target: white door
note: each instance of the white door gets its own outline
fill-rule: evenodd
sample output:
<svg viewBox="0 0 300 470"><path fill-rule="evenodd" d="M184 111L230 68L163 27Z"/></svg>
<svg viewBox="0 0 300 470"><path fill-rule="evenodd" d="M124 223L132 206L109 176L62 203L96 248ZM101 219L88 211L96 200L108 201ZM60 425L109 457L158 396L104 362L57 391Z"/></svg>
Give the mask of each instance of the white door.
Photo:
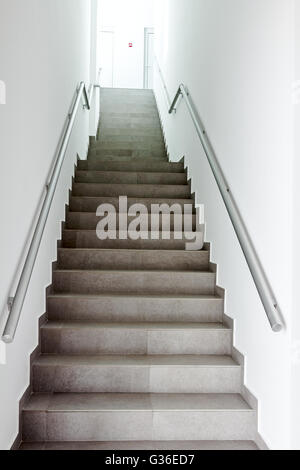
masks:
<svg viewBox="0 0 300 470"><path fill-rule="evenodd" d="M145 28L145 43L144 66L144 89L152 89L154 84L154 69L153 71L154 63L154 28Z"/></svg>
<svg viewBox="0 0 300 470"><path fill-rule="evenodd" d="M102 87L114 88L114 31L101 31L99 41L100 41L99 48L100 58L101 76L100 83Z"/></svg>

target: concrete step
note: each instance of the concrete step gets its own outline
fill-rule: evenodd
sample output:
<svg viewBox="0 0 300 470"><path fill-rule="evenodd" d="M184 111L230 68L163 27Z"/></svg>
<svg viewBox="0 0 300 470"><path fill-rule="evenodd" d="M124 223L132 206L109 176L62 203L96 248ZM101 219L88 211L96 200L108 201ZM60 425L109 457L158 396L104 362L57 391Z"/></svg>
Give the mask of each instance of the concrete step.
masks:
<svg viewBox="0 0 300 470"><path fill-rule="evenodd" d="M91 147L104 144L105 143L111 144L128 143L134 144L135 143L151 144L164 145L164 141L161 135L156 136L138 135L113 135L109 136L105 135L104 138L101 134L100 139L94 141L90 143Z"/></svg>
<svg viewBox="0 0 300 470"><path fill-rule="evenodd" d="M154 150L165 151L165 147L163 141L154 141L149 139L146 143L145 140L137 141L115 141L112 139L111 141L105 140L96 141L90 144L90 151L109 150L117 150L119 151L124 149L129 150Z"/></svg>
<svg viewBox="0 0 300 470"><path fill-rule="evenodd" d="M177 272L153 271L128 271L64 270L53 270L53 288L56 293L101 294L135 294L146 295L150 294L157 295L215 295L215 290L216 274L211 272L201 272L195 271L185 272L181 271Z"/></svg>
<svg viewBox="0 0 300 470"><path fill-rule="evenodd" d="M101 218L94 213L82 212L68 212L66 218L66 229L71 230L95 230ZM192 214L189 229L196 230L196 224L197 216ZM170 214L170 230L174 232L175 219L174 214ZM161 232L163 228L162 217L160 214L159 221L159 229ZM128 228L132 221L136 219L136 217L128 216ZM117 229L119 229L119 220L120 214L116 213L117 221ZM151 228L151 214L148 217L148 227ZM184 230L184 218L182 218L181 230Z"/></svg>
<svg viewBox="0 0 300 470"><path fill-rule="evenodd" d="M156 155L152 152L139 151L133 152L133 151L124 155L114 155L108 152L102 155L94 155L89 154L88 159L95 162L102 163L110 162L119 163L133 163L142 161L146 160L151 163L162 162L167 162L168 160L167 155Z"/></svg>
<svg viewBox="0 0 300 470"><path fill-rule="evenodd" d="M152 128L154 127L148 128L111 128L105 127L106 128L101 127L99 133L99 140L104 139L108 136L116 136L114 135L123 136L131 136L136 137L140 136L157 137L163 139L162 129L158 128Z"/></svg>
<svg viewBox="0 0 300 470"><path fill-rule="evenodd" d="M186 251L191 241L191 236L195 241L195 233L191 232L187 234L180 232L159 232L158 235L159 239L157 240L151 239L151 234L148 232L141 232L142 236L147 237L147 239L134 239L134 232L128 232L128 240L119 239L120 235L118 231L116 233L112 232L108 233L108 237L105 241L99 239L95 230L63 230L62 237L62 248L93 249L110 249L133 250L164 250L173 251L177 250ZM203 249L204 233L197 233L198 241L192 248L198 251ZM176 239L175 236L181 235L183 239ZM117 239L113 238L117 235Z"/></svg>
<svg viewBox="0 0 300 470"><path fill-rule="evenodd" d="M150 109L149 104L147 108L141 110L141 105L137 105L136 109L132 109L123 111L114 110L101 112L100 120L108 120L112 118L121 118L124 120L129 121L137 118L142 120L145 119L159 119L159 115L158 110L153 107L152 105Z"/></svg>
<svg viewBox="0 0 300 470"><path fill-rule="evenodd" d="M230 356L166 356L162 355L152 356L83 356L42 355L33 363L33 391L43 393L179 393L241 393L241 366L235 363Z"/></svg>
<svg viewBox="0 0 300 470"><path fill-rule="evenodd" d="M100 149L96 148L90 148L88 154L90 159L98 159L98 157L129 157L139 159L146 158L144 159L153 158L167 158L166 149L131 149L126 147L121 149L103 148Z"/></svg>
<svg viewBox="0 0 300 470"><path fill-rule="evenodd" d="M125 172L132 172L134 173L139 172L162 173L184 173L184 163L173 163L162 161L151 161L147 160L131 162L103 162L87 160L78 160L78 170L87 171L102 171Z"/></svg>
<svg viewBox="0 0 300 470"><path fill-rule="evenodd" d="M67 393L63 394L34 394L23 410L23 437L25 442L68 441L100 441L173 440L253 440L255 435L256 414L238 394L119 394L78 394Z"/></svg>
<svg viewBox="0 0 300 470"><path fill-rule="evenodd" d="M73 212L92 212L96 213L98 207L102 204L112 204L117 210L119 213L119 197L93 197L75 196L71 196L70 201L70 210ZM174 205L179 205L184 212L184 205L194 206L194 199L185 198L187 199L181 198L177 199L173 198L142 198L136 197L130 198L129 196L128 201L128 208L136 204L141 204L145 206L150 214L152 205L160 205L165 204L169 206L170 208Z"/></svg>
<svg viewBox="0 0 300 470"><path fill-rule="evenodd" d="M101 451L108 451L106 450L116 451L125 450L123 451L154 450L178 450L182 451L184 450L215 451L258 451L259 449L254 441L215 441L217 440L207 441L141 441L87 442L46 442L22 443L20 447L21 451Z"/></svg>
<svg viewBox="0 0 300 470"><path fill-rule="evenodd" d="M133 172L103 171L81 171L77 170L76 172L75 179L76 183L90 183L113 184L125 184L156 185L187 185L187 177L185 173L173 173Z"/></svg>
<svg viewBox="0 0 300 470"><path fill-rule="evenodd" d="M191 194L189 185L168 185L136 184L119 184L87 183L73 183L72 197L113 197L126 196L132 198L159 198L190 199Z"/></svg>
<svg viewBox="0 0 300 470"><path fill-rule="evenodd" d="M41 327L41 341L42 353L46 354L97 355L101 354L134 355L231 355L232 347L232 330L219 323L153 323L123 323L61 322L51 322Z"/></svg>
<svg viewBox="0 0 300 470"><path fill-rule="evenodd" d="M178 295L170 296L164 295L160 296L124 295L91 295L69 294L52 294L47 297L47 312L49 320L56 321L62 321L107 322L111 323L118 322L133 322L137 323L142 322L181 322L196 323L200 322L213 323L221 323L224 310L224 300L216 296L182 296Z"/></svg>
<svg viewBox="0 0 300 470"><path fill-rule="evenodd" d="M100 133L110 133L112 129L116 129L118 131L130 131L131 133L135 133L135 131L143 131L147 134L153 132L161 133L160 123L157 119L155 121L151 119L142 121L139 119L133 119L129 122L125 120L117 118L113 118L105 122L100 122Z"/></svg>
<svg viewBox="0 0 300 470"><path fill-rule="evenodd" d="M157 250L153 251L145 250L120 250L68 249L60 248L58 251L58 268L67 270L86 270L104 270L109 269L124 270L183 271L209 271L209 252L204 250L195 252L183 251L163 251Z"/></svg>

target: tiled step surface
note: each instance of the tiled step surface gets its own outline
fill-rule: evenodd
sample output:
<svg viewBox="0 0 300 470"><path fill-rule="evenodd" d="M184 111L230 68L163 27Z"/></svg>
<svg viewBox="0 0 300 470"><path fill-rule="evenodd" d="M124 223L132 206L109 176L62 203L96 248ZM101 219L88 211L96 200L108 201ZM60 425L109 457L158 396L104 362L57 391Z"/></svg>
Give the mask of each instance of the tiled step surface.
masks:
<svg viewBox="0 0 300 470"><path fill-rule="evenodd" d="M74 212L92 212L96 213L99 206L103 204L110 204L114 206L118 213L119 203L119 197L80 197L72 196L70 199L70 210ZM173 205L180 206L183 213L185 205L194 206L194 202L193 199L185 199L181 198L177 199L159 198L137 198L139 197L132 198L128 197L128 208L136 204L141 204L146 207L149 212L151 211L152 205L160 206L164 204L171 208Z"/></svg>
<svg viewBox="0 0 300 470"><path fill-rule="evenodd" d="M60 322L72 321L97 322L133 322L137 323L142 322L181 322L196 323L200 322L209 323L221 323L224 309L224 300L216 296L170 296L164 295L160 296L122 295L108 295L50 294L47 300L47 311L49 320Z"/></svg>
<svg viewBox="0 0 300 470"><path fill-rule="evenodd" d="M33 391L46 393L176 393L239 393L241 389L241 367L234 362L229 356L108 356L79 356L43 355L33 364Z"/></svg>
<svg viewBox="0 0 300 470"><path fill-rule="evenodd" d="M34 394L24 410L23 429L23 437L25 442L66 441L89 441L184 440L254 440L255 431L255 414L238 394L112 394L79 394L65 393L63 394Z"/></svg>
<svg viewBox="0 0 300 470"><path fill-rule="evenodd" d="M165 147L163 142L161 141L152 142L151 140L145 141L146 140L136 141L124 141L114 142L116 141L106 139L106 140L97 141L91 144L89 148L90 152L94 152L96 153L103 150L105 151L109 151L113 150L120 151L126 150L127 151L145 150L148 151L150 150L164 152L165 154Z"/></svg>
<svg viewBox="0 0 300 470"><path fill-rule="evenodd" d="M63 230L62 236L63 248L102 249L123 249L135 250L139 249L144 250L186 250L186 243L190 243L192 239L195 240L195 233L180 233L182 239L177 239L174 232L164 233L162 232L158 233L158 240L152 239L150 235L147 233L141 232L140 238L136 240L136 232L128 232L128 239L120 240L120 235L118 231L116 233L110 232L106 240L99 239L95 230ZM203 247L203 233L199 233L198 238L199 242L196 246L196 249ZM143 239L142 234L144 233L148 239ZM166 239L162 239L165 235ZM117 239L114 238L116 235Z"/></svg>
<svg viewBox="0 0 300 470"><path fill-rule="evenodd" d="M132 173L140 172L163 173L184 173L184 167L183 163L173 163L161 161L154 161L146 159L134 162L125 162L119 161L115 162L110 159L109 161L105 162L94 160L82 160L78 161L78 170L83 171L105 171L128 172L134 172Z"/></svg>
<svg viewBox="0 0 300 470"><path fill-rule="evenodd" d="M98 224L103 217L98 217L95 213L81 212L68 212L66 219L66 229L71 230L91 230L95 231ZM164 220L164 227L163 224L162 216L160 213L159 218L159 229L161 232L166 225L172 232L177 227L181 230L185 230L185 220L183 216L181 218L181 224L176 220L174 214L171 214L167 220ZM197 216L193 214L188 222L188 229L195 231L196 227ZM135 221L137 216L127 216L127 227L129 228L131 222ZM120 223L119 225L120 218L120 214L116 212L116 227L119 231ZM152 217L150 213L148 216L148 227L152 227ZM176 222L176 227L175 226L175 220Z"/></svg>
<svg viewBox="0 0 300 470"><path fill-rule="evenodd" d="M145 159L149 162L154 162L152 163L161 162L167 162L167 156L159 156L149 152L141 151L125 155L111 155L107 153L103 155L89 155L89 161L92 162L103 163L107 162L124 163L130 163L141 162L145 160Z"/></svg>
<svg viewBox="0 0 300 470"><path fill-rule="evenodd" d="M186 199L190 199L190 189L188 185L159 185L145 184L147 185L139 184L120 184L80 183L73 183L73 196L102 197L107 197L126 196L129 198L172 198L177 199L181 198Z"/></svg>
<svg viewBox="0 0 300 470"><path fill-rule="evenodd" d="M163 139L162 132L158 127L136 127L138 126L133 127L121 128L113 127L109 127L105 126L107 127L101 129L101 139L105 140L109 137L110 138L115 136L128 137L126 136L141 137L151 137Z"/></svg>
<svg viewBox="0 0 300 470"><path fill-rule="evenodd" d="M259 450L254 441L206 441L141 441L95 442L50 442L24 443L21 445L20 450L25 451L31 451L35 450L42 451L73 451L80 450L94 451L113 450L111 451L122 450L128 451L135 450L183 450L216 451L257 451Z"/></svg>
<svg viewBox="0 0 300 470"><path fill-rule="evenodd" d="M54 322L50 321L41 328L42 352L46 354L68 354L79 355L84 354L95 355L102 354L135 355L230 355L232 350L232 330L219 323L154 323L103 323L81 322Z"/></svg>
<svg viewBox="0 0 300 470"><path fill-rule="evenodd" d="M165 151L164 143L160 140L152 142L154 141L152 139L140 138L137 137L134 141L129 139L125 140L119 140L117 141L113 139L107 139L91 143L90 147L90 151L95 151L103 149L107 150L111 149L120 150L124 149L131 150L158 150Z"/></svg>
<svg viewBox="0 0 300 470"><path fill-rule="evenodd" d="M53 291L60 293L99 294L103 293L134 294L138 292L141 294L166 295L214 295L215 291L215 283L216 277L215 273L192 271L187 272L181 271L177 272L155 271L125 271L69 270L53 270Z"/></svg>
<svg viewBox="0 0 300 470"><path fill-rule="evenodd" d="M164 146L164 142L162 138L162 132L157 135L134 135L133 133L128 135L117 135L116 133L113 135L108 135L101 130L100 139L90 143L90 149L106 143L114 145L121 145L130 143L131 144L137 143L138 144L142 143L143 144L157 145Z"/></svg>
<svg viewBox="0 0 300 470"><path fill-rule="evenodd" d="M89 150L89 159L101 160L105 159L109 161L112 160L118 161L122 159L129 159L127 158L134 159L151 159L166 160L167 158L166 152L163 150L132 150L124 149L120 150L108 149L103 149L99 150Z"/></svg>
<svg viewBox="0 0 300 470"><path fill-rule="evenodd" d="M122 250L114 249L108 250L78 249L66 249L60 248L58 251L58 265L59 269L70 270L76 270L80 269L95 270L107 269L112 270L152 270L157 271L161 270L168 271L209 271L209 252L204 250L195 252L181 251L183 252L174 251Z"/></svg>
<svg viewBox="0 0 300 470"><path fill-rule="evenodd" d="M129 184L136 185L134 184L153 185L185 185L187 181L187 178L185 173L143 172L100 171L82 171L78 170L76 173L76 183L91 183L114 184Z"/></svg>

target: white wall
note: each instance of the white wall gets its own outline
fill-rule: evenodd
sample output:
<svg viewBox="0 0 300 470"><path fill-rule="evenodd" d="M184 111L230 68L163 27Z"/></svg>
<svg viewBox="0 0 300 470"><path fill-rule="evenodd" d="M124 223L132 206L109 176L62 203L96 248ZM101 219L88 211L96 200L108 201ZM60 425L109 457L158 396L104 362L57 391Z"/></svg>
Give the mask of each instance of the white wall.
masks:
<svg viewBox="0 0 300 470"><path fill-rule="evenodd" d="M189 0L189 9L186 0L157 0L155 24L156 32L156 53L172 99L180 83L187 85L203 121L279 302L287 328L281 334L274 334L271 330L232 227L184 103L181 104L176 115L170 117L167 113L166 102L158 74L155 80L155 91L163 121L171 160L175 161L185 155L197 202L205 204L206 240L212 242L212 260L219 265L218 282L227 292L226 313L235 320L234 345L246 358L245 384L259 400L259 431L269 447L273 449L291 448L292 383L291 378L292 264L292 174L293 152L293 114L291 86L294 79L293 32L293 0Z"/></svg>
<svg viewBox="0 0 300 470"><path fill-rule="evenodd" d="M144 62L144 28L149 27L153 27L153 0L100 0L99 15L100 13L100 30L109 30L114 31L114 79L113 86L117 88L143 88ZM129 43L133 43L133 47L129 48ZM101 53L101 43L100 45L100 55Z"/></svg>
<svg viewBox="0 0 300 470"><path fill-rule="evenodd" d="M293 312L292 335L292 355L293 353L292 386L292 445L293 449L300 449L300 408L299 404L300 388L300 317L299 313L300 309L300 299L299 295L300 275L299 267L300 255L300 222L299 218L300 210L300 189L299 185L300 165L300 161L299 157L300 151L300 5L299 1L295 0L295 84L294 88L295 120L295 145L293 175L294 176L293 187L293 197L294 201L293 210L293 233L294 237L293 242Z"/></svg>
<svg viewBox="0 0 300 470"><path fill-rule="evenodd" d="M77 86L81 80L90 81L90 0L80 0L0 0L0 79L6 83L7 88L6 105L0 106L0 206L1 220L0 243L0 308L5 312L6 299L14 290L11 284L35 218L66 118ZM18 429L18 403L29 383L29 355L36 347L38 340L38 318L45 313L45 288L51 284L51 263L56 260L56 244L61 235L61 222L64 218L64 212L76 160L77 153L84 159L87 153L89 130L89 113L80 109L51 211L23 310L15 342L4 350L3 342L1 348L6 354L6 364L0 365L0 449L9 449L16 437Z"/></svg>

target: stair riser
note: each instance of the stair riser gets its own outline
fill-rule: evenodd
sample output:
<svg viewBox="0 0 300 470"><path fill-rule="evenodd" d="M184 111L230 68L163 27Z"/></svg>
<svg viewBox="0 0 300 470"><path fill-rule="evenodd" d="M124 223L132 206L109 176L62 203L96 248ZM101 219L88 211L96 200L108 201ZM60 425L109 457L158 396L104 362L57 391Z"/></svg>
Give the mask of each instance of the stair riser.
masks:
<svg viewBox="0 0 300 470"><path fill-rule="evenodd" d="M166 185L187 185L187 180L185 173L155 173L113 172L92 172L76 171L76 183L122 184Z"/></svg>
<svg viewBox="0 0 300 470"><path fill-rule="evenodd" d="M153 96L146 97L142 97L136 94L136 95L127 96L124 94L118 94L120 95L105 97L101 97L101 101L102 109L101 115L108 115L117 113L126 115L130 112L131 113L147 113L150 117L154 114L157 115L157 109L155 101Z"/></svg>
<svg viewBox="0 0 300 470"><path fill-rule="evenodd" d="M163 162L161 163L167 162L167 155L163 156L153 155L149 153L145 156L140 152L136 152L131 155L110 155L108 152L105 156L97 155L89 155L89 162L97 162L102 164L107 162L118 163L136 163L147 160L147 161L155 163L158 162L158 163Z"/></svg>
<svg viewBox="0 0 300 470"><path fill-rule="evenodd" d="M122 297L113 297L87 298L74 297L62 298L49 297L47 301L48 320L57 321L125 322L221 322L224 309L224 301L221 299L193 299L189 298L183 299L156 298Z"/></svg>
<svg viewBox="0 0 300 470"><path fill-rule="evenodd" d="M101 117L107 116L107 117L116 115L119 116L128 116L129 112L133 114L144 115L148 116L149 119L157 118L158 114L157 108L155 102L152 97L147 98L146 100L142 100L139 96L133 96L129 98L120 95L118 99L105 98L101 101L102 109L105 109L105 113L101 112Z"/></svg>
<svg viewBox="0 0 300 470"><path fill-rule="evenodd" d="M127 129L133 131L137 130L154 131L160 131L160 123L158 119L145 119L141 120L137 118L132 118L129 122L120 118L112 118L110 119L105 119L101 120L100 125L100 134L102 130L104 131L107 129L115 129L119 130L120 129L125 130Z"/></svg>
<svg viewBox="0 0 300 470"><path fill-rule="evenodd" d="M114 197L125 196L133 198L137 197L138 198L162 198L189 199L190 195L190 189L188 185L145 185L139 184L135 185L117 184L105 184L83 183L74 183L72 195L75 197Z"/></svg>
<svg viewBox="0 0 300 470"><path fill-rule="evenodd" d="M157 109L155 101L153 96L145 97L140 96L136 94L129 96L123 93L115 96L101 97L102 111L104 108L104 114L117 113L121 113L128 114L129 109L131 113L144 113L142 112L148 113L152 116L152 113L157 113Z"/></svg>
<svg viewBox="0 0 300 470"><path fill-rule="evenodd" d="M82 212L81 213L69 212L66 219L66 229L71 230L96 230L98 223L102 219L94 214ZM171 215L170 220L170 230L174 232L174 215ZM192 218L192 230L196 231L196 217L195 214ZM128 223L127 227L129 227L129 224L137 218L128 216ZM117 214L117 230L119 230L119 214ZM162 218L160 218L159 230L162 231ZM151 226L151 216L148 216L148 222L150 228ZM184 221L182 221L181 231L184 229Z"/></svg>
<svg viewBox="0 0 300 470"><path fill-rule="evenodd" d="M127 411L120 412L116 411L94 412L40 412L24 412L23 420L24 440L28 442L54 441L58 442L67 441L126 441L149 440L253 440L255 436L255 427L256 417L254 412L248 411L194 411L190 412L182 411L172 411L168 412L160 411Z"/></svg>
<svg viewBox="0 0 300 470"><path fill-rule="evenodd" d="M241 369L237 367L179 367L147 367L129 366L125 367L113 366L98 366L76 365L55 366L35 365L33 369L33 390L37 393L240 393L241 385Z"/></svg>
<svg viewBox="0 0 300 470"><path fill-rule="evenodd" d="M126 294L134 294L181 295L214 295L216 278L214 273L193 273L159 272L112 272L90 271L54 271L53 276L53 288L56 293L101 294L109 294L113 293Z"/></svg>
<svg viewBox="0 0 300 470"><path fill-rule="evenodd" d="M112 204L115 208L118 213L119 211L119 197L71 197L70 202L70 210L73 212L86 212L95 213L100 205L105 204ZM167 199L161 198L157 199L143 198L128 198L128 210L132 205L139 204L143 204L147 209L149 213L151 213L152 205L157 205L167 204L171 208L174 204L180 206L183 214L185 208L184 205L194 206L194 201L191 199Z"/></svg>
<svg viewBox="0 0 300 470"><path fill-rule="evenodd" d="M184 165L181 163L173 163L157 161L150 161L122 162L102 162L83 160L78 160L78 169L84 171L110 171L137 172L168 173L184 173Z"/></svg>
<svg viewBox="0 0 300 470"><path fill-rule="evenodd" d="M101 120L109 120L115 118L122 119L128 121L132 119L149 120L159 120L159 114L156 108L155 107L151 109L138 110L134 110L130 109L130 112L126 111L119 112L118 110L105 111L101 113Z"/></svg>
<svg viewBox="0 0 300 470"><path fill-rule="evenodd" d="M63 231L63 247L66 248L89 249L119 249L123 250L127 249L136 250L178 250L182 251L186 249L186 240L150 240L119 240L99 240L95 231L87 232L82 231L74 232L69 232ZM202 242L200 240L198 249L202 249ZM202 235L202 239L203 241L203 233Z"/></svg>
<svg viewBox="0 0 300 470"><path fill-rule="evenodd" d="M97 159L99 157L113 156L117 157L121 156L125 157L140 158L166 158L166 151L163 149L154 150L156 149L130 149L124 148L126 149L98 149L100 150L92 149L89 150L89 158L93 158Z"/></svg>
<svg viewBox="0 0 300 470"><path fill-rule="evenodd" d="M121 251L114 250L108 251L103 251L85 250L81 251L65 250L59 250L58 264L60 269L70 269L74 270L78 269L101 270L151 270L174 271L209 271L209 252L182 252L176 253L153 251L155 252Z"/></svg>
<svg viewBox="0 0 300 470"><path fill-rule="evenodd" d="M101 133L100 139L90 143L91 147L101 144L101 145L106 143L110 144L129 143L133 144L135 143L139 144L140 143L147 145L147 144L160 145L164 145L163 139L161 135L157 136L137 135L136 136L132 135L115 135L107 136L103 137Z"/></svg>
<svg viewBox="0 0 300 470"><path fill-rule="evenodd" d="M157 128L147 128L143 129L143 128L138 129L138 128L133 129L127 128L102 128L100 131L100 139L104 140L108 138L110 139L115 136L125 137L129 136L130 137L152 137L156 139L163 139L163 135L161 129Z"/></svg>
<svg viewBox="0 0 300 470"><path fill-rule="evenodd" d="M95 151L95 152L103 150L115 150L120 151L125 149L128 150L143 150L147 151L151 150L158 151L165 151L164 145L162 141L157 142L153 142L150 140L147 142L133 142L127 141L129 142L123 141L118 142L110 141L105 141L101 140L103 141L98 141L90 145L90 151Z"/></svg>
<svg viewBox="0 0 300 470"><path fill-rule="evenodd" d="M254 441L236 441L232 440L222 441L213 440L211 441L139 441L99 442L69 442L25 443L23 442L19 450L26 451L98 451L129 451L138 449L152 451L156 451L160 450L165 451L172 449L172 450L187 451L193 450L204 451L257 451L259 450Z"/></svg>
<svg viewBox="0 0 300 470"><path fill-rule="evenodd" d="M61 328L57 327L46 328L42 328L41 332L42 336L42 352L46 354L67 354L76 355L81 354L96 355L100 354L137 355L161 355L184 354L195 355L199 354L214 355L230 355L231 351L232 331L224 329L166 330L128 329L84 327L70 327Z"/></svg>

